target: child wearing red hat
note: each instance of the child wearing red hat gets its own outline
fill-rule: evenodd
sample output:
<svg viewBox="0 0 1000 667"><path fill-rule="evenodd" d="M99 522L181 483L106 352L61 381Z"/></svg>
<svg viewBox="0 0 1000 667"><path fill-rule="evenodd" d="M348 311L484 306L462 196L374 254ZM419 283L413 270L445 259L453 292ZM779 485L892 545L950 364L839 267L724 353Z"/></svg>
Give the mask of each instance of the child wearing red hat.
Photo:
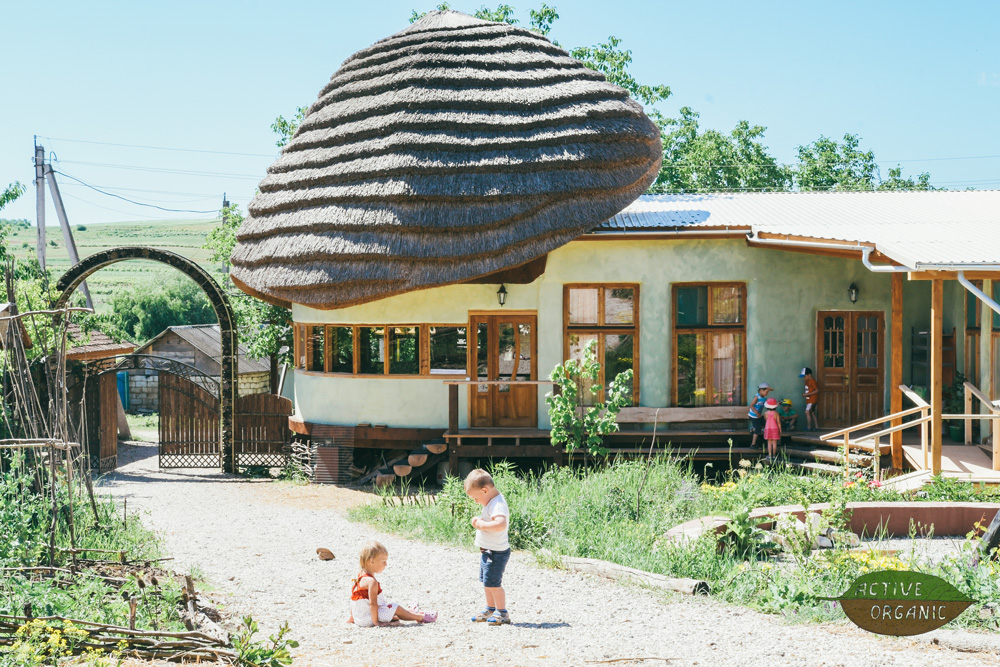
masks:
<svg viewBox="0 0 1000 667"><path fill-rule="evenodd" d="M773 398L768 398L764 405L765 411L765 419L764 436L767 443L767 447L768 453L767 460L770 464L777 456L777 451L782 435L781 422L777 410L779 404L777 400Z"/></svg>

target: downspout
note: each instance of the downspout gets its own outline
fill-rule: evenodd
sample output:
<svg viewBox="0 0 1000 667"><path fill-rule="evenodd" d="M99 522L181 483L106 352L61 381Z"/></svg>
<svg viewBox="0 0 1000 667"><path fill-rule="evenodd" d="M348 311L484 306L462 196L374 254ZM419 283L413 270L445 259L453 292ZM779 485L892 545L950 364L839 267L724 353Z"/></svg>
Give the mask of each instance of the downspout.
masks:
<svg viewBox="0 0 1000 667"><path fill-rule="evenodd" d="M957 271L957 278L960 284L968 291L974 295L982 302L996 313L1000 315L1000 305L972 283L964 276L964 271Z"/></svg>
<svg viewBox="0 0 1000 667"><path fill-rule="evenodd" d="M905 266L897 266L887 265L875 266L870 261L870 255L874 248L866 246L862 248L862 264L872 272L884 273L910 272L914 270Z"/></svg>

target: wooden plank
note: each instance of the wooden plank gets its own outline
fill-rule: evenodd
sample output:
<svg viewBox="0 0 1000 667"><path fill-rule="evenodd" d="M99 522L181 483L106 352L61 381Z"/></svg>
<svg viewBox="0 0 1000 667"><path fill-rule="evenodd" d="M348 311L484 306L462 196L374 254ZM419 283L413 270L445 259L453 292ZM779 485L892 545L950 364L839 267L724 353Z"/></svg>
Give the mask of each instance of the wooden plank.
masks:
<svg viewBox="0 0 1000 667"><path fill-rule="evenodd" d="M449 400L449 422L448 433L457 433L459 429L459 405L458 384L452 384L448 386Z"/></svg>
<svg viewBox="0 0 1000 667"><path fill-rule="evenodd" d="M893 273L891 281L891 325L890 398L890 413L895 414L902 411L902 394L897 388L902 384L903 360L903 279L902 273ZM899 470L903 469L902 430L891 434L892 457L893 467ZM902 417L891 421L892 426L902 425Z"/></svg>
<svg viewBox="0 0 1000 667"><path fill-rule="evenodd" d="M747 419L747 406L718 406L682 408L623 407L615 420L619 423L653 423L658 419L659 423L720 421L743 420Z"/></svg>
<svg viewBox="0 0 1000 667"><path fill-rule="evenodd" d="M942 441L942 370L943 320L943 280L936 279L932 282L931 297L931 316L930 365L931 382L930 391L932 418L930 432L931 444L931 469L933 475L939 475L941 471Z"/></svg>
<svg viewBox="0 0 1000 667"><path fill-rule="evenodd" d="M957 280L957 272L936 271L907 272L908 279L912 281L929 280ZM972 280L1000 280L1000 272L992 271L965 271L964 274L967 279Z"/></svg>

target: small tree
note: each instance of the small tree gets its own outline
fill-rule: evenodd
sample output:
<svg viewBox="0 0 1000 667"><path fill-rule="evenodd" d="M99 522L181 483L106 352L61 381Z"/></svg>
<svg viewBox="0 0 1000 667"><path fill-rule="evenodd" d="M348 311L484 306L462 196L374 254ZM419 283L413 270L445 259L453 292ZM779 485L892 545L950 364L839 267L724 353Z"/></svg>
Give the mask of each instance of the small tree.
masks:
<svg viewBox="0 0 1000 667"><path fill-rule="evenodd" d="M554 368L549 379L554 382L557 389L546 395L551 424L551 441L554 446L564 446L567 452L586 447L591 454L606 454L608 450L603 447L603 435L618 431L617 416L621 409L631 402L630 390L633 373L631 369L618 374L607 386L606 401L588 406L584 404L583 381L589 381L589 390L594 397L598 397L603 387L599 382L601 365L596 361L596 341L591 341L585 348L582 361L572 359Z"/></svg>

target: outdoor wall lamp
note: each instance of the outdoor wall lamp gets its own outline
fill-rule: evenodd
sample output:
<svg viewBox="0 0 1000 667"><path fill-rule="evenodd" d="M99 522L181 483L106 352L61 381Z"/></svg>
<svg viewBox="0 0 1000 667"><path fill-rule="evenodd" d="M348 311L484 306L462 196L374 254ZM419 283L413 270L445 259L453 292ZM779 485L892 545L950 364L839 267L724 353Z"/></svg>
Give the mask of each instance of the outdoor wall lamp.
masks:
<svg viewBox="0 0 1000 667"><path fill-rule="evenodd" d="M848 292L849 298L852 304L856 303L859 295L859 289L856 284L852 282L848 288Z"/></svg>
<svg viewBox="0 0 1000 667"><path fill-rule="evenodd" d="M498 302L501 307L505 305L506 300L507 296L507 291L504 285L502 284L497 292L497 296Z"/></svg>

